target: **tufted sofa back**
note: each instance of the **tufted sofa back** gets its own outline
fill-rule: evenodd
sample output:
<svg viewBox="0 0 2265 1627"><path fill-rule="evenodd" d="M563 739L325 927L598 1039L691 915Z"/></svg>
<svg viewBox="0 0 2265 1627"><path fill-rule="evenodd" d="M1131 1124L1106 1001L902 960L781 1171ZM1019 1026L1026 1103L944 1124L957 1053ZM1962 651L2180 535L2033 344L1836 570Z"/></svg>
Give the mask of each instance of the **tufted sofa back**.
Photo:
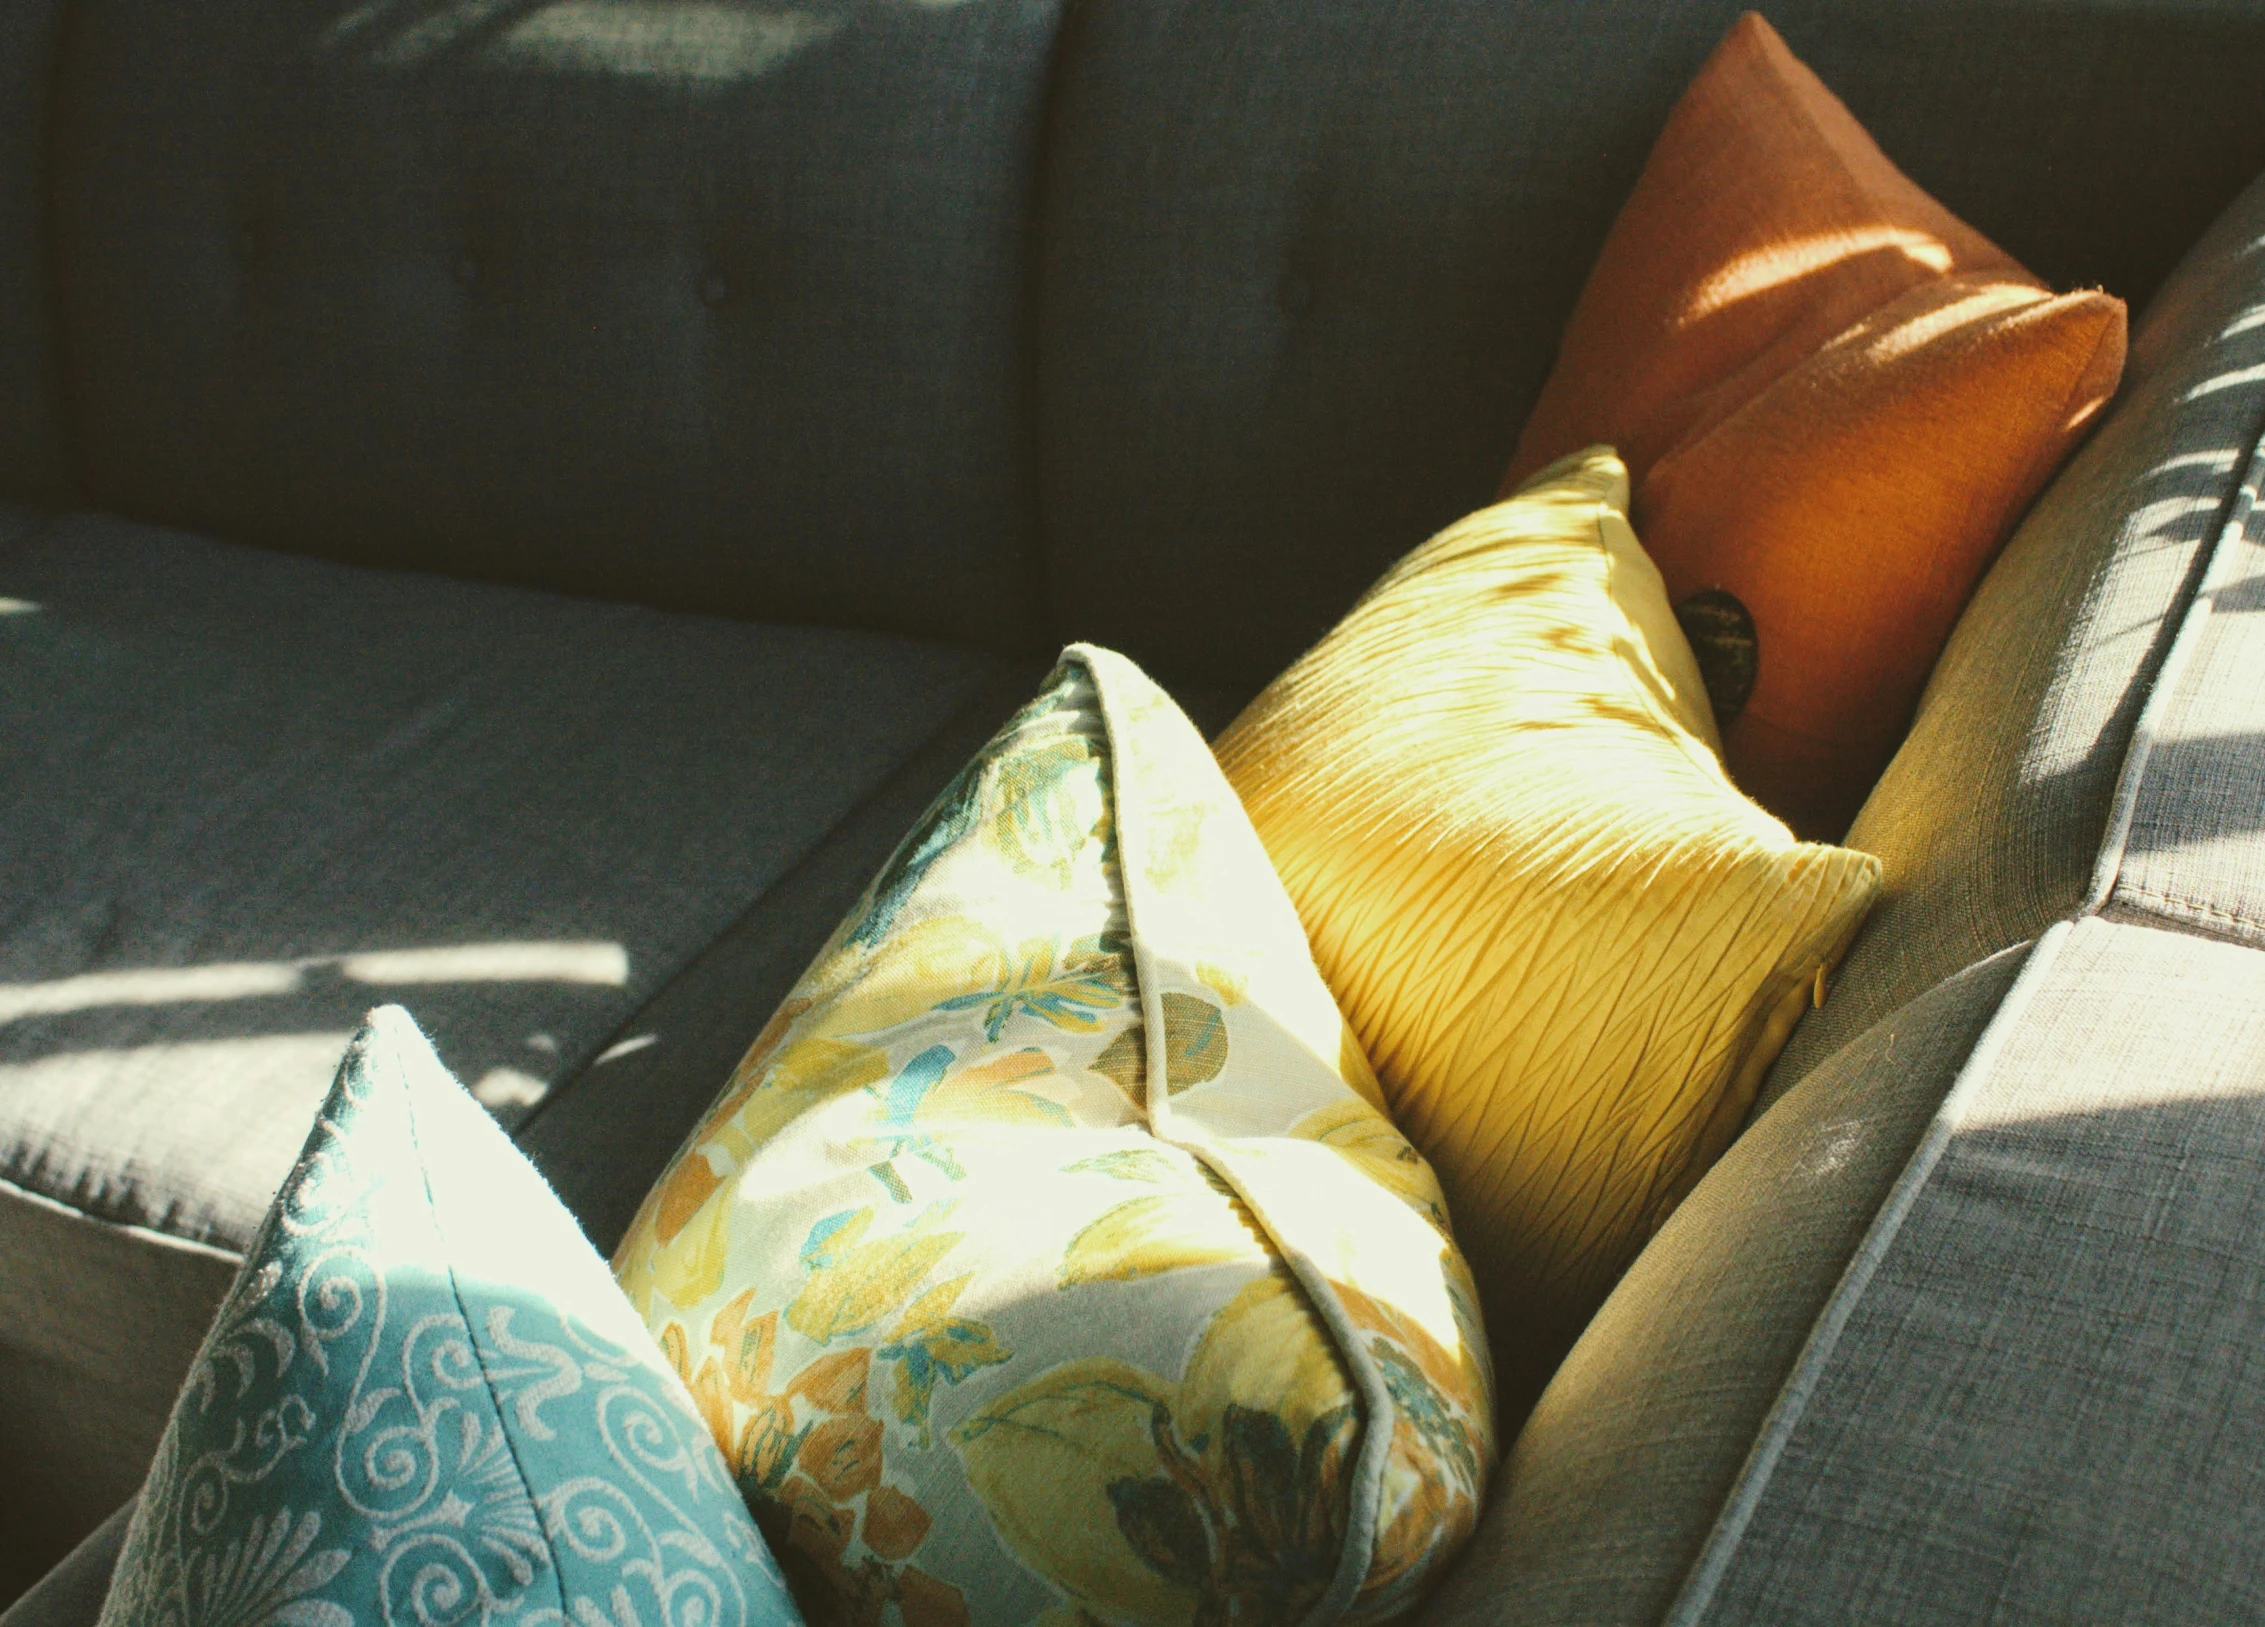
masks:
<svg viewBox="0 0 2265 1627"><path fill-rule="evenodd" d="M709 610L1027 643L1037 602L1023 314L1052 0L273 0L67 0L54 81L52 213L66 408L85 496L103 505L282 548Z"/></svg>
<svg viewBox="0 0 2265 1627"><path fill-rule="evenodd" d="M1580 282L1666 111L1742 0L13 0L0 0L0 496L86 503L281 548L738 614L876 627L1032 648L1078 636L1122 646L1172 683L1247 692L1326 626L1390 558L1488 496ZM2143 299L2213 213L2265 162L2265 12L2243 0L1768 0L1769 15L1917 178L2046 276Z"/></svg>
<svg viewBox="0 0 2265 1627"><path fill-rule="evenodd" d="M1042 219L1040 465L1052 611L1065 633L1134 650L1168 678L1249 690L1283 667L1401 553L1491 496L1581 283L1671 105L1740 10L1759 6L1914 177L2042 274L2065 285L2102 282L2137 306L2265 159L2265 9L2224 0L1217 0L1082 0L1061 58Z"/></svg>

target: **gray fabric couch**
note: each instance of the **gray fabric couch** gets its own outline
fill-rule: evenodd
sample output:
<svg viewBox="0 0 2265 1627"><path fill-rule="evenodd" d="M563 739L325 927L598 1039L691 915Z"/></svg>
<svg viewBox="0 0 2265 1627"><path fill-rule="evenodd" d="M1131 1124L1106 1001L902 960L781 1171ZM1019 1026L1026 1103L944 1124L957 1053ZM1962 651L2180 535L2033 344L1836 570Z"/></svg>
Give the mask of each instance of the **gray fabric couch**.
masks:
<svg viewBox="0 0 2265 1627"><path fill-rule="evenodd" d="M1194 5L1171 0L875 0L791 9L673 0L8 0L0 6L0 1414L0 1600L72 1557L6 1615L7 1627L90 1621L115 1533L188 1359L364 1005L405 1000L606 1248L751 1034L918 809L1074 636L1124 647L1215 725L1407 546L1488 497L1580 281L1667 108L1736 6L1651 0ZM1887 895L1827 1002L1797 1033L1751 1126L1621 1282L1518 1438L1472 1550L1431 1608L1439 1622L2240 1620L2265 1613L2253 1550L2265 1317L2265 517L2253 514L2265 384L2265 133L2265 11L2204 0L1804 0L1769 15L1919 181L2054 281L2104 283L2141 309L2124 396L1998 561L1851 840L1887 860Z"/></svg>

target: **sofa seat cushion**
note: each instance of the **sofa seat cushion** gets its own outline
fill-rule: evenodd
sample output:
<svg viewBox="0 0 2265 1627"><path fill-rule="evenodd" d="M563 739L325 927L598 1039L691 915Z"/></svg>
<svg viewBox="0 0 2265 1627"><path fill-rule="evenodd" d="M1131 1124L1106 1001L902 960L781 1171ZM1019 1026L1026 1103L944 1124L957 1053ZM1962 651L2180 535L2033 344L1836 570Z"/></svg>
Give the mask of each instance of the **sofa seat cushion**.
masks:
<svg viewBox="0 0 2265 1627"><path fill-rule="evenodd" d="M291 558L107 519L0 512L0 840L8 877L0 917L0 1459L21 1471L0 1494L0 1530L51 1557L132 1489L201 1327L302 1141L344 1044L365 1010L390 998L412 1006L466 1085L508 1120L605 1052L632 1016L1008 668L1001 659L931 642L707 619ZM697 1103L664 1130L662 1157Z"/></svg>
<svg viewBox="0 0 2265 1627"><path fill-rule="evenodd" d="M2263 1482L2255 1446L2265 1420L2256 1356L2265 1333L2265 1185L2255 1153L2265 1129L2265 951L2142 922L2087 916L2041 938L1849 1264L1685 1580L1674 1619L1684 1623L2149 1622L2193 1627L2265 1617L2265 1575L2225 1557L2254 1550Z"/></svg>

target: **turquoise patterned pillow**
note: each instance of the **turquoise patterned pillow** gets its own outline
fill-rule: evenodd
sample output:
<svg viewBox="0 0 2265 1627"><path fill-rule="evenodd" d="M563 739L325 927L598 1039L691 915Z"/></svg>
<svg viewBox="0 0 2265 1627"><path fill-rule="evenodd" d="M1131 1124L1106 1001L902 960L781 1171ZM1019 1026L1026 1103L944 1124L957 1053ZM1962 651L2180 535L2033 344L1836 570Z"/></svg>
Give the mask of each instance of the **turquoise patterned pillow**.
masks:
<svg viewBox="0 0 2265 1627"><path fill-rule="evenodd" d="M595 1253L532 1167L447 1073L405 1011L381 1008L350 1046L332 1091L193 1367L139 1498L100 1620L104 1627L160 1627L217 1622L302 1627L480 1622L788 1627L800 1619L698 1413Z"/></svg>

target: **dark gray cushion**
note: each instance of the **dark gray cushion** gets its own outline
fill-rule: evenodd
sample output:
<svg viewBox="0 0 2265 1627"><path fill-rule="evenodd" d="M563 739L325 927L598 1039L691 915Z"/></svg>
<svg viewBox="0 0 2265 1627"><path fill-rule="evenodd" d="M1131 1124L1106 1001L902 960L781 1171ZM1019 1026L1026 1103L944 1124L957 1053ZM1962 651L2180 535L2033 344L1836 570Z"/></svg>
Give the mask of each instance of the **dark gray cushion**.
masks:
<svg viewBox="0 0 2265 1627"><path fill-rule="evenodd" d="M1831 1000L1804 1021L1764 1087L1763 1105L1880 1017L1970 961L2032 937L2087 903L2132 734L2214 550L2231 526L2226 592L2256 594L2238 583L2265 527L2247 483L2250 455L2265 427L2265 181L2261 179L2212 227L2136 326L2123 392L2100 429L2035 505L1971 603L1934 673L1910 734L1846 838L1884 860L1883 896L1838 975ZM2221 710L2258 685L2236 671L2212 691ZM2252 733L2258 720L2222 719L2203 728ZM2189 727L2168 750L2194 757ZM2141 847L2179 844L2142 828Z"/></svg>
<svg viewBox="0 0 2265 1627"><path fill-rule="evenodd" d="M1390 560L1491 495L1576 292L1671 103L1735 14L1741 0L1532 0L1493 5L1090 0L1066 37L1047 172L1040 310L1040 482L1057 633L1118 645L1171 681L1263 682L1326 628ZM1918 181L2047 277L2143 298L2265 157L2255 88L2265 74L2265 11L2166 0L1858 6L1839 0L1787 0L1770 17Z"/></svg>
<svg viewBox="0 0 2265 1627"><path fill-rule="evenodd" d="M130 1504L119 1508L23 1597L0 1614L0 1627L94 1627L133 1511ZM0 1598L16 1590L0 1580Z"/></svg>
<svg viewBox="0 0 2265 1627"><path fill-rule="evenodd" d="M96 519L45 520L0 515L0 813L10 880L0 936L0 1427L0 1527L23 1497L84 1527L132 1488L186 1351L155 1301L135 1301L135 1271L92 1263L144 1251L149 1228L228 1258L255 1228L364 1009L391 998L413 1006L469 1088L510 1117L605 1051L635 1014L936 734L982 703L1009 664L971 650L868 635L735 623L332 565ZM193 1259L181 1267L178 1320L202 1327L209 1283ZM76 1372L86 1407L33 1405L52 1371ZM100 1381L147 1358L146 1380L128 1392ZM760 991L739 1014L743 1043L768 1013ZM103 1224L62 1226L43 1203Z"/></svg>
<svg viewBox="0 0 2265 1627"><path fill-rule="evenodd" d="M1669 1620L1681 1624L2115 1623L2202 1626L2265 1618L2265 1576L2254 1563L2265 1529L2265 1163L2265 950L2094 916L2044 938L1842 1281L1746 1464Z"/></svg>
<svg viewBox="0 0 2265 1627"><path fill-rule="evenodd" d="M0 8L0 499L49 504L65 502L70 491L50 266L52 250L48 226L50 88L64 10L61 0L12 0Z"/></svg>
<svg viewBox="0 0 2265 1627"><path fill-rule="evenodd" d="M74 6L56 94L53 206L74 425L88 500L145 518L334 558L492 577L693 609L927 633L991 645L1029 641L1036 593L1028 463L1026 268L1044 74L1055 26L1050 0L768 8L569 0L442 7L392 0L90 0Z"/></svg>

